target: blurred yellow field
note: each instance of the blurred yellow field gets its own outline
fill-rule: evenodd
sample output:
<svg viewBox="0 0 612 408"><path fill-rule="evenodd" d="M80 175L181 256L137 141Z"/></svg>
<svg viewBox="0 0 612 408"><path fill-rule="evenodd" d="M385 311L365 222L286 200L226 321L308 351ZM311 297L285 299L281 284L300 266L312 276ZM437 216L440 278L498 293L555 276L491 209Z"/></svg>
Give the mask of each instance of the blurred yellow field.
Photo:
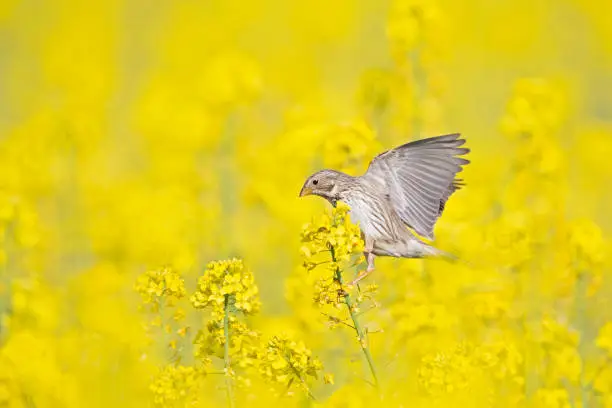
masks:
<svg viewBox="0 0 612 408"><path fill-rule="evenodd" d="M218 406L443 407L612 407L612 132L612 2L600 0L486 1L415 0L309 1L151 1L1 0L0 11L0 407L214 407ZM378 258L376 271L355 287L345 285L364 268L360 233L342 205L334 209L321 198L297 197L306 177L323 167L361 175L374 155L407 141L458 132L466 139L471 162L461 174L467 185L452 196L435 230L437 248L459 255L460 261Z"/></svg>

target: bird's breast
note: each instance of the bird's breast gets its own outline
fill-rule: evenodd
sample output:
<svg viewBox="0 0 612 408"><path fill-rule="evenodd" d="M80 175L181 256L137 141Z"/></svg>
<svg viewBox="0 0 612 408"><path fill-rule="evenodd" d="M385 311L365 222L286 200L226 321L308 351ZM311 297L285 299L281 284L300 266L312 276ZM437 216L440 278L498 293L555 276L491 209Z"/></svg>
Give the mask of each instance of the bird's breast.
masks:
<svg viewBox="0 0 612 408"><path fill-rule="evenodd" d="M351 194L347 194L343 199L350 208L351 220L359 225L363 233L371 239L396 239L400 236L401 232L395 224L391 213L392 209L386 204L383 197L367 192L356 191Z"/></svg>

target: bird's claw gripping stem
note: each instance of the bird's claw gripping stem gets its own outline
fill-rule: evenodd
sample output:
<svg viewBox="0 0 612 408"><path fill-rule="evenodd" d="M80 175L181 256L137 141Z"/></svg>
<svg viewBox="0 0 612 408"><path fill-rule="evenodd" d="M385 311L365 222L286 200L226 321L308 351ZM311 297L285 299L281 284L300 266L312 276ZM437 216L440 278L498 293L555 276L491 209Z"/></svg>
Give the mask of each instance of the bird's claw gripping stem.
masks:
<svg viewBox="0 0 612 408"><path fill-rule="evenodd" d="M353 286L355 285L363 279L372 273L374 270L373 268L371 269L368 268L365 272L360 272L356 278L348 285Z"/></svg>
<svg viewBox="0 0 612 408"><path fill-rule="evenodd" d="M375 268L374 265L374 260L375 256L372 252L373 242L367 242L365 252L368 264L365 272L360 272L356 278L349 285L353 286L373 272Z"/></svg>

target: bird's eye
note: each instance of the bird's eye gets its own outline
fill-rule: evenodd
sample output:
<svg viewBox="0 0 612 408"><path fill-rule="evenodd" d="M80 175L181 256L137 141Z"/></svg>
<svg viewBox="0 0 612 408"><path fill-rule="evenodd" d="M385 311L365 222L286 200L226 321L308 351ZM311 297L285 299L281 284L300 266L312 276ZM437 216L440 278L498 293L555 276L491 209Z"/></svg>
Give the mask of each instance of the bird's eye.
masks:
<svg viewBox="0 0 612 408"><path fill-rule="evenodd" d="M314 179L316 180L313 180L312 184L313 182L313 185L317 185L318 184L318 180Z"/></svg>

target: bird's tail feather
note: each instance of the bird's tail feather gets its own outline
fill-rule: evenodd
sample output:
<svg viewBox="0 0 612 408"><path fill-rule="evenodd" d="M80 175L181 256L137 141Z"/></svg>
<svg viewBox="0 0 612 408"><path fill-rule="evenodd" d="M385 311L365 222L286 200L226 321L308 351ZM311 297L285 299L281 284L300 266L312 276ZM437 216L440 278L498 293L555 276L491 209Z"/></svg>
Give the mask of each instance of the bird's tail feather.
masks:
<svg viewBox="0 0 612 408"><path fill-rule="evenodd" d="M441 259L454 263L460 263L464 265L469 267L474 266L470 262L460 257L453 253L442 250L439 249L427 244L424 244L424 256L429 257Z"/></svg>
<svg viewBox="0 0 612 408"><path fill-rule="evenodd" d="M425 242L417 240L411 240L402 242L392 241L376 240L374 243L373 254L380 256L388 256L410 258L424 258L443 259L455 263L463 263L469 266L469 263L452 253L441 250Z"/></svg>

